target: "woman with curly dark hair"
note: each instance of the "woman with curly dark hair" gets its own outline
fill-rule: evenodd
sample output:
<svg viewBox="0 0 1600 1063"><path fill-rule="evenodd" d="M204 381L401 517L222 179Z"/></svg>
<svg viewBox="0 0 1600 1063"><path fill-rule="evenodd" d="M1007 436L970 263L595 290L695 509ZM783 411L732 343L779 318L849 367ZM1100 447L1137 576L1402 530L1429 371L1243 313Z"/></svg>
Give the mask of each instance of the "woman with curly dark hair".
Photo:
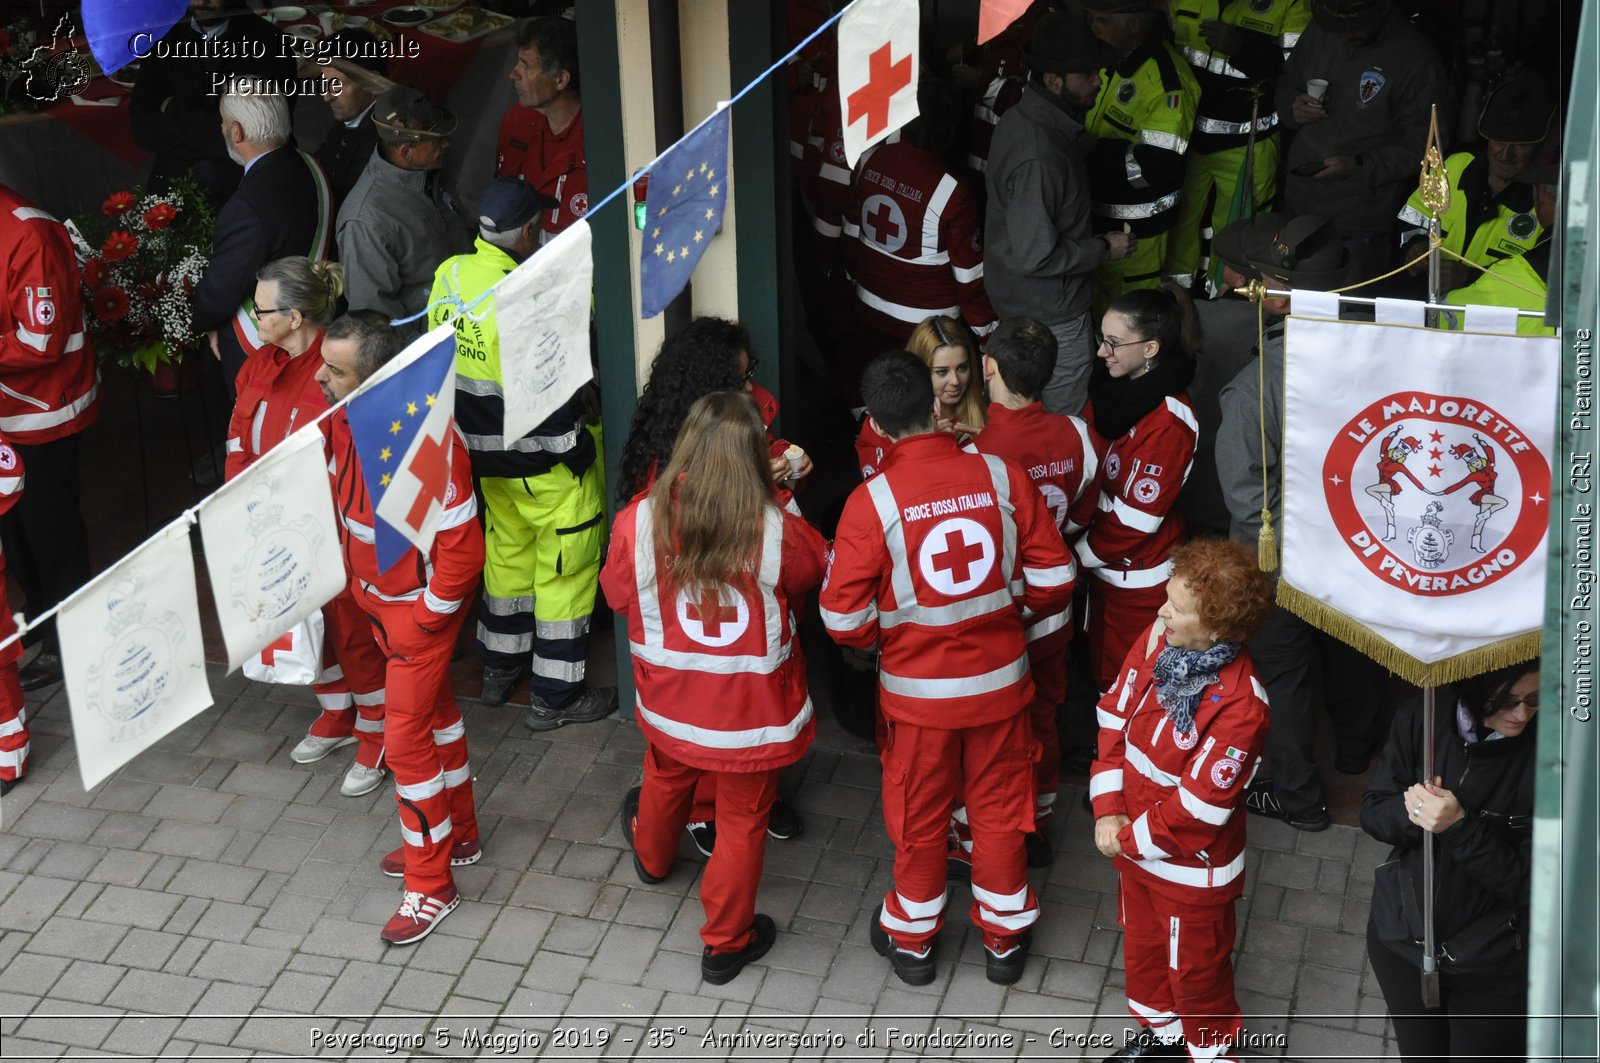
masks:
<svg viewBox="0 0 1600 1063"><path fill-rule="evenodd" d="M1272 607L1271 585L1252 551L1227 539L1198 539L1176 549L1157 620L1127 653L1115 682L1098 704L1099 740L1090 780L1095 846L1118 870L1127 1006L1143 1030L1107 1062L1147 1058L1183 1058L1202 1059L1234 1062L1242 1023L1230 961L1235 935L1235 902L1243 890L1246 824L1243 809L1246 784L1258 765L1270 717L1264 690L1243 643L1260 629Z"/></svg>
<svg viewBox="0 0 1600 1063"><path fill-rule="evenodd" d="M779 484L779 503L790 502L784 481L799 481L812 471L811 459L801 449L771 435L771 427L780 407L773 395L753 381L757 360L750 352L750 333L738 322L710 316L697 318L663 342L652 364L649 379L637 404L619 465L618 508L624 508L637 496L649 490L670 456L693 403L714 391L743 391L755 401L768 435L768 451L773 479ZM709 858L715 843L715 777L706 775L697 787L687 831L699 851ZM781 798L773 803L768 826L768 836L782 840L798 836L804 828L795 812Z"/></svg>

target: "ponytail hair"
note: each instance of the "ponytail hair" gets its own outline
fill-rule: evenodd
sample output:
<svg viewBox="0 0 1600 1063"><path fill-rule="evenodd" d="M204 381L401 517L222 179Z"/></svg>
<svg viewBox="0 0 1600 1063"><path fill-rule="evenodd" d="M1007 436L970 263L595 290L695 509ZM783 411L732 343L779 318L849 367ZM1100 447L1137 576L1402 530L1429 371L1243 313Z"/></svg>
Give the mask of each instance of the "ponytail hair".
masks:
<svg viewBox="0 0 1600 1063"><path fill-rule="evenodd" d="M306 322L319 329L326 329L335 319L339 297L344 293L344 267L338 263L314 260L301 256L289 256L269 262L257 271L256 280L261 282L272 281L278 283L278 297L281 307L286 310L298 310Z"/></svg>
<svg viewBox="0 0 1600 1063"><path fill-rule="evenodd" d="M1203 336L1197 311L1187 291L1170 279L1157 288L1126 291L1113 300L1107 309L1125 317L1140 339L1158 341L1160 345L1157 357L1193 361L1199 357L1203 344Z"/></svg>

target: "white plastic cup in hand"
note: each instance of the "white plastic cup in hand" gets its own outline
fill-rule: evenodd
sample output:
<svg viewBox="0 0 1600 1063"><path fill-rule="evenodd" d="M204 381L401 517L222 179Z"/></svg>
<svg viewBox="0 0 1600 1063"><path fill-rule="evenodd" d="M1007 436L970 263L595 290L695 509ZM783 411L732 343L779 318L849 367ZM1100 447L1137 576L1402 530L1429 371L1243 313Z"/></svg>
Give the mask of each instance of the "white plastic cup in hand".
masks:
<svg viewBox="0 0 1600 1063"><path fill-rule="evenodd" d="M784 456L788 462L790 473L788 478L792 481L798 481L801 477L801 470L805 455L804 450L797 445L792 444L784 451Z"/></svg>
<svg viewBox="0 0 1600 1063"><path fill-rule="evenodd" d="M334 34L335 30L336 13L332 12L323 12L317 16L320 27L324 35L330 37Z"/></svg>
<svg viewBox="0 0 1600 1063"><path fill-rule="evenodd" d="M1306 87L1306 93L1312 98L1316 100L1321 101L1327 90L1329 85L1328 80L1317 78L1307 80Z"/></svg>

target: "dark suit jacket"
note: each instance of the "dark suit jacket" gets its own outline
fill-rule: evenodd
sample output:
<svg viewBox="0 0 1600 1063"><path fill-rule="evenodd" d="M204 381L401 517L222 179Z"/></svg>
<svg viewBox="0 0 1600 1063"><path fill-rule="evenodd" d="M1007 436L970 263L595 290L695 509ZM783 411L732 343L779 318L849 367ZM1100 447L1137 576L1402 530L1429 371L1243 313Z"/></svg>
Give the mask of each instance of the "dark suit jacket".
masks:
<svg viewBox="0 0 1600 1063"><path fill-rule="evenodd" d="M151 187L159 190L190 168L214 205L224 201L239 181L240 167L229 159L220 131L219 95L213 95L213 74L255 76L288 80L296 78L297 62L284 56L280 31L261 17L241 11L229 17L225 31L205 47L204 58L194 57L202 36L186 16L163 39L164 47L181 50L177 56L147 58L141 62L129 110L134 141L154 153ZM215 52L224 50L262 53L260 58L210 58ZM171 102L163 112L162 102L170 98Z"/></svg>
<svg viewBox="0 0 1600 1063"><path fill-rule="evenodd" d="M246 357L233 332L232 315L254 291L256 270L277 258L293 255L326 258L332 218L324 216L314 161L287 144L258 158L218 214L213 236L211 260L193 295L195 331L217 330L227 380L231 381ZM322 241L314 247L321 222Z"/></svg>
<svg viewBox="0 0 1600 1063"><path fill-rule="evenodd" d="M362 174L378 143L376 128L372 120L372 111L369 107L355 128L349 128L342 122L335 120L326 137L315 154L331 182L335 213L340 207Z"/></svg>

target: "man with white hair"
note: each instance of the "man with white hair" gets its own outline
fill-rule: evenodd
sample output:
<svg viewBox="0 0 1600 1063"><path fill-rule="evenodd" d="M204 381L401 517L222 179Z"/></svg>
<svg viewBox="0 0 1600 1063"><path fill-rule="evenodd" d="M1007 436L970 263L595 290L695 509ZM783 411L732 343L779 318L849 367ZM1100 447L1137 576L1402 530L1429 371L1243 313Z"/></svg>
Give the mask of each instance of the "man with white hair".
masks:
<svg viewBox="0 0 1600 1063"><path fill-rule="evenodd" d="M259 93L261 82L239 81L220 100L221 133L229 157L243 167L245 176L217 214L209 266L193 293L194 329L210 334L211 350L223 361L224 379L232 396L234 378L248 355L259 348L258 323L260 316L279 312L280 308L253 305L257 271L269 262L295 254L324 260L329 254L331 201L328 183L316 160L290 146L290 114L285 97Z"/></svg>
<svg viewBox="0 0 1600 1063"><path fill-rule="evenodd" d="M499 333L493 296L467 315L459 310L504 278L539 246L542 214L555 201L515 175L494 180L480 202L479 234L473 254L450 257L439 266L430 298L429 328L453 320L457 339L456 419L465 437L486 514L483 597L476 634L484 663L482 702L503 705L524 675L531 675L531 704L524 723L534 731L602 719L616 709L616 690L585 685L589 632L606 529L598 421L590 415L585 389L573 394L549 418L518 439L505 440Z"/></svg>

